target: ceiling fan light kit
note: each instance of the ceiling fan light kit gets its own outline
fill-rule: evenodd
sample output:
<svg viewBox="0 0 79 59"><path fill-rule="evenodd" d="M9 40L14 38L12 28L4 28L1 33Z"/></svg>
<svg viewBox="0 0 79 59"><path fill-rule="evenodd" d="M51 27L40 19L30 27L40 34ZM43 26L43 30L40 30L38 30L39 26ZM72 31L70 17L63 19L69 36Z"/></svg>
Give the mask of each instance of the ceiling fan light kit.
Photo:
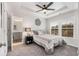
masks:
<svg viewBox="0 0 79 59"><path fill-rule="evenodd" d="M45 11L44 12L45 15L46 13L46 11L49 10L56 10L54 9L49 8L53 3L54 2L50 2L50 3L47 4L49 5L45 5L45 4L41 6L42 5L36 4L37 8L38 7L42 9L35 12Z"/></svg>
<svg viewBox="0 0 79 59"><path fill-rule="evenodd" d="M47 10L43 10L43 13L46 14Z"/></svg>

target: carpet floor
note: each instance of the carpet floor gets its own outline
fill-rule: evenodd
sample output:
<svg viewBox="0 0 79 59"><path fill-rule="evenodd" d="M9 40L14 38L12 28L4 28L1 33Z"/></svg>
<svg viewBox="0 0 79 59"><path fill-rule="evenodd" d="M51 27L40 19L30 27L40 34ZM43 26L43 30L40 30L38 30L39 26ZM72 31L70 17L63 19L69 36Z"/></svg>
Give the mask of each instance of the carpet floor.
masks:
<svg viewBox="0 0 79 59"><path fill-rule="evenodd" d="M13 47L13 51L8 52L7 56L77 56L77 48L70 46L66 45L62 47L56 47L54 53L49 55L49 54L46 53L43 47L36 45L38 44L32 43L34 44L24 45L26 44L17 45Z"/></svg>

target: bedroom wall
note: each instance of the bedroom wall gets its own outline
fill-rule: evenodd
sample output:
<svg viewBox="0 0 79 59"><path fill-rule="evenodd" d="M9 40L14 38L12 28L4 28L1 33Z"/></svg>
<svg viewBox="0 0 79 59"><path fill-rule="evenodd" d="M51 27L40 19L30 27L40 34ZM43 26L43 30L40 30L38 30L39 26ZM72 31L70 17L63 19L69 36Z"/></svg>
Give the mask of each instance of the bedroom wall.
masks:
<svg viewBox="0 0 79 59"><path fill-rule="evenodd" d="M24 16L23 27L31 27L33 31L34 30L45 30L46 26L46 24L45 19L40 17L40 16L32 14L30 15L29 15L25 17ZM41 25L40 26L36 26L35 23L35 19L36 19L39 18L41 22Z"/></svg>
<svg viewBox="0 0 79 59"><path fill-rule="evenodd" d="M78 15L78 10L73 10L75 11L72 11L62 14L59 15L48 19L46 21L47 26L46 27L49 34L50 30L50 26L53 25L58 24L59 26L60 31L59 29L59 35L57 35L63 38L64 38L68 45L73 45L71 46L79 47L79 22L78 24L79 20ZM72 37L62 37L61 33L62 34L61 28L62 24L66 24L67 23L73 23L74 25L74 36Z"/></svg>

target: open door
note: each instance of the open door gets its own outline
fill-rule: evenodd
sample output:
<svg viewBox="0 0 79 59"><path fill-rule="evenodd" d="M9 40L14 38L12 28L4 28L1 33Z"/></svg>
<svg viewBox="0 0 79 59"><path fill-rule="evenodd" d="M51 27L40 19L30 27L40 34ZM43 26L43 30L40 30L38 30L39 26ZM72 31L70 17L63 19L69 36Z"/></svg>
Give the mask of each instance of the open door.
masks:
<svg viewBox="0 0 79 59"><path fill-rule="evenodd" d="M7 20L6 15L7 17L6 12L6 11L4 7L5 7L5 4L4 3L0 3L0 56L6 56L7 54Z"/></svg>

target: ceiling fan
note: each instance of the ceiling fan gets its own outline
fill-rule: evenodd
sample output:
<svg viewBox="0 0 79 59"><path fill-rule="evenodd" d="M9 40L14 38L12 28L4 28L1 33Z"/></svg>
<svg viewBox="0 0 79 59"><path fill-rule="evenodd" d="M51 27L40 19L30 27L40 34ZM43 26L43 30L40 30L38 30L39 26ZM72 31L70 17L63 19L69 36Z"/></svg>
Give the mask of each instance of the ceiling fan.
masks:
<svg viewBox="0 0 79 59"><path fill-rule="evenodd" d="M39 12L45 10L56 10L54 9L48 8L54 3L52 2L51 2L47 5L43 4L45 5L41 6L37 4L35 5L40 8L42 9L35 12ZM43 13L46 14L46 12Z"/></svg>

